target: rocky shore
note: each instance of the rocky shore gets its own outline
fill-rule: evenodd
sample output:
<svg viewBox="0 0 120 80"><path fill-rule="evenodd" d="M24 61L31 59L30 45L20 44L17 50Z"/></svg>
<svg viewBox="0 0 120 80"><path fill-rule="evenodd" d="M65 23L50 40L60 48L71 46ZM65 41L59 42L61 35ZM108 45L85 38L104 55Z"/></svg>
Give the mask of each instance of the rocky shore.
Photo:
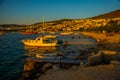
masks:
<svg viewBox="0 0 120 80"><path fill-rule="evenodd" d="M85 64L80 63L79 65L73 65L72 67L68 67L67 69L60 67L53 66L52 64L48 63L44 65L42 65L43 67L39 69L40 68L34 68L39 70L33 70L34 69L32 68L36 66L32 66L31 68L29 68L27 63L25 66L26 66L24 70L26 70L26 76L30 74L31 76L32 77L26 78L27 79L23 78L23 80L25 79L25 80L33 79L34 80L120 80L120 75L119 77L120 71L120 39L119 34L114 34L114 36L106 36L106 34L102 34L92 33L82 32L83 35L91 37L95 39L97 40L95 41L101 40L100 44L98 41L99 47L98 45L99 51L99 52L88 57L87 59L87 63ZM31 73L27 72L28 69L28 71L32 70L33 71ZM37 71L37 74L35 76L34 73L36 71ZM36 67L40 67L39 65ZM66 66L68 65L64 65L64 67ZM41 72L42 70L42 74L41 76ZM33 64L32 62L31 64Z"/></svg>
<svg viewBox="0 0 120 80"><path fill-rule="evenodd" d="M58 71L54 69L52 69L48 71L43 75L41 77L40 76L38 80L120 80L119 73L120 75L120 64L118 65L114 64L110 63L112 64L102 65L101 65L86 67L82 67L82 68L77 66L73 66L73 67L67 70L62 70Z"/></svg>
<svg viewBox="0 0 120 80"><path fill-rule="evenodd" d="M96 41L100 40L101 45L100 46L100 47L105 50L109 50L112 51L110 50L115 51L120 51L120 34L114 34L110 36L108 36L104 33L96 33L92 32L94 33L90 32L81 32L83 35L91 37L97 40ZM99 43L98 42L98 44L99 44Z"/></svg>

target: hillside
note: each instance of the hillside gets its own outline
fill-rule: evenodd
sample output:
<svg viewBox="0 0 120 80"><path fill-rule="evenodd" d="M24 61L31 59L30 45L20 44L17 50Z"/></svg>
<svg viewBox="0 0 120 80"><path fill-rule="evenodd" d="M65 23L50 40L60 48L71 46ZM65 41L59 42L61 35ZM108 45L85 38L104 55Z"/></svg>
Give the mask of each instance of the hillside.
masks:
<svg viewBox="0 0 120 80"><path fill-rule="evenodd" d="M44 23L52 23L57 24L61 24L65 21L71 21L75 19L58 19L60 20L56 20L45 22ZM33 25L44 24L42 23L44 22L40 22L32 24Z"/></svg>
<svg viewBox="0 0 120 80"><path fill-rule="evenodd" d="M115 10L117 11L113 11L108 13L103 14L93 17L92 18L92 19L96 19L109 18L120 18L120 10Z"/></svg>
<svg viewBox="0 0 120 80"><path fill-rule="evenodd" d="M102 15L94 16L94 17L92 17L91 19L103 19L103 18L120 18L120 10L112 11L113 12L105 13L105 14L101 14ZM54 21L44 22L44 23L54 23L54 24L62 24L64 21L72 21L72 20L77 20L77 19L60 19L60 20L54 20ZM31 25L33 25L41 24L42 22L39 22ZM78 19L78 20L80 20Z"/></svg>
<svg viewBox="0 0 120 80"><path fill-rule="evenodd" d="M44 31L74 31L83 29L86 30L91 30L90 26L91 27L98 27L103 26L103 27L107 25L109 23L110 23L111 20L115 20L113 19L116 18L115 21L118 25L119 26L115 26L118 28L113 28L110 30L116 29L118 31L120 30L118 29L120 24L119 19L120 21L120 10L117 10L115 11L104 14L94 17L87 19L88 18L84 19L63 19L51 21L45 22L44 23L42 22L35 23L30 25L23 25L12 24L8 24L0 25L1 30L6 31L22 31L20 30L24 31L22 30L32 29L38 32L41 32L42 28ZM102 28L97 30L100 30L104 28L101 27ZM109 29L107 28L106 28L107 30ZM113 23L112 21L111 23ZM27 28L25 27L27 26ZM95 19L97 20L94 20Z"/></svg>

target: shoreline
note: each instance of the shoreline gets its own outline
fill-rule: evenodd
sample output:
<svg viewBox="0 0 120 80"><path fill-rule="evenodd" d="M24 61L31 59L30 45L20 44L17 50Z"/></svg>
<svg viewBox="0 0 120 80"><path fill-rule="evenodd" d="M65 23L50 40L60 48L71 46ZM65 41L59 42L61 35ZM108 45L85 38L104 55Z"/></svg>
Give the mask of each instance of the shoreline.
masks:
<svg viewBox="0 0 120 80"><path fill-rule="evenodd" d="M116 80L120 79L119 74L120 74L119 70L120 72L120 62L115 60L115 61L113 60L112 62L111 60L109 64L102 64L91 66L93 65L89 66L84 66L78 65L80 66L74 66L69 69L65 70L64 69L62 70L57 70L53 68L49 70L42 75L40 76L38 80L54 80L52 79L59 80L80 80L78 79L85 80L102 80L100 79L105 80ZM110 52L110 56L111 54L111 52L112 50L114 54L114 51L116 56L116 51L119 51L120 53L119 49L120 51L120 44L119 40L120 40L119 34L115 34L114 36L107 36L104 34L91 33L85 32L81 32L82 35L87 36L93 38L97 41L97 39L99 39L103 41L105 39L106 39L103 44L99 46L100 51L101 50L104 50ZM102 55L98 53L95 55L91 56L91 62L92 60L96 61L93 59L95 59L101 56ZM120 58L119 56L118 60ZM113 54L112 57L114 56Z"/></svg>
<svg viewBox="0 0 120 80"><path fill-rule="evenodd" d="M116 51L120 52L120 35L119 37L120 34L115 34L112 36L106 36L106 34L104 33L100 33L86 32L81 32L82 35L88 36L96 40L97 42L97 40L101 40L101 44L99 44L100 48L100 50L105 50Z"/></svg>
<svg viewBox="0 0 120 80"><path fill-rule="evenodd" d="M65 63L64 67L59 67L58 65L54 65L51 63L46 63L42 65L39 63L28 61L29 62L25 65L24 66L25 74L24 72L22 80L26 80L30 79L35 80L80 80L78 79L85 80L116 80L120 79L119 74L120 74L119 70L120 72L120 53L118 56L117 52L120 52L119 34L114 34L114 36L106 36L106 34L102 34L86 32L79 32L79 34L83 34L82 35L87 37L92 38L96 41L94 42L98 42L97 39L100 39L101 41L97 48L96 46L97 52L98 53L94 53L90 55L90 56L86 58L87 62L87 63L84 64L80 62L79 63L78 65L72 65L70 66L66 64ZM65 68L67 66L70 68ZM96 75L96 74L100 74L101 75ZM104 53L100 53L100 51L102 52ZM34 66L35 64L36 66L36 67ZM113 74L110 73L113 72ZM30 77L27 76L31 75L30 76ZM116 56L117 53L117 58ZM119 58L119 62L118 60ZM87 74L87 78L86 76ZM32 72L29 72L30 71ZM116 73L118 74L115 74Z"/></svg>

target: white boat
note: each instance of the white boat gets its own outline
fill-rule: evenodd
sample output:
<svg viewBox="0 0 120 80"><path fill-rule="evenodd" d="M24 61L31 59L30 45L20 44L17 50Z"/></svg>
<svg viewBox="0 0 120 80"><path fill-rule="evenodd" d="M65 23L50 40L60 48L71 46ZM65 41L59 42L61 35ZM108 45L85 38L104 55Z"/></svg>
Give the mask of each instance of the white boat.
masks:
<svg viewBox="0 0 120 80"><path fill-rule="evenodd" d="M47 46L53 47L51 46L55 47L53 46L58 46L58 42L56 38L56 36L48 35L44 36L37 37L35 40L30 39L32 40L23 40L21 41L25 44L23 45L32 46L44 46L42 47Z"/></svg>
<svg viewBox="0 0 120 80"><path fill-rule="evenodd" d="M46 53L38 53L34 56L37 58L44 59L52 58L51 59L57 58L55 59L59 58L72 59L77 59L79 55L80 54L70 53L71 54L67 53L69 54L64 54L55 52L49 53L50 52Z"/></svg>

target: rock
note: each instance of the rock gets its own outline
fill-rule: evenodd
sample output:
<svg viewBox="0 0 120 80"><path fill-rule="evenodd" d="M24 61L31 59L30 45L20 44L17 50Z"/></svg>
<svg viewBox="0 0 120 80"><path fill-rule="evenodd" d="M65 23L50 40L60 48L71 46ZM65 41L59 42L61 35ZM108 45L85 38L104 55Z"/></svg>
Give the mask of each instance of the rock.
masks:
<svg viewBox="0 0 120 80"><path fill-rule="evenodd" d="M32 61L27 61L24 65L24 71L29 71L34 69L34 62Z"/></svg>
<svg viewBox="0 0 120 80"><path fill-rule="evenodd" d="M74 71L79 69L79 67L77 66L73 66L68 70L74 70Z"/></svg>
<svg viewBox="0 0 120 80"><path fill-rule="evenodd" d="M114 65L119 65L120 67L120 61L112 60L110 63Z"/></svg>
<svg viewBox="0 0 120 80"><path fill-rule="evenodd" d="M101 53L103 54L104 60L110 62L112 60L120 60L120 53L115 51L110 51L102 50Z"/></svg>
<svg viewBox="0 0 120 80"><path fill-rule="evenodd" d="M101 53L99 53L94 55L93 55L89 57L88 58L88 63L89 65L93 65L100 64L102 60L102 56Z"/></svg>
<svg viewBox="0 0 120 80"><path fill-rule="evenodd" d="M108 63L112 60L116 60L116 61L120 60L120 53L115 51L111 51L101 50L103 51L99 51L99 53L91 56L89 57L88 58L88 64L90 65L94 65L102 63Z"/></svg>
<svg viewBox="0 0 120 80"><path fill-rule="evenodd" d="M50 68L52 68L52 64L50 63L46 63L42 68L43 73L44 72L48 70Z"/></svg>

